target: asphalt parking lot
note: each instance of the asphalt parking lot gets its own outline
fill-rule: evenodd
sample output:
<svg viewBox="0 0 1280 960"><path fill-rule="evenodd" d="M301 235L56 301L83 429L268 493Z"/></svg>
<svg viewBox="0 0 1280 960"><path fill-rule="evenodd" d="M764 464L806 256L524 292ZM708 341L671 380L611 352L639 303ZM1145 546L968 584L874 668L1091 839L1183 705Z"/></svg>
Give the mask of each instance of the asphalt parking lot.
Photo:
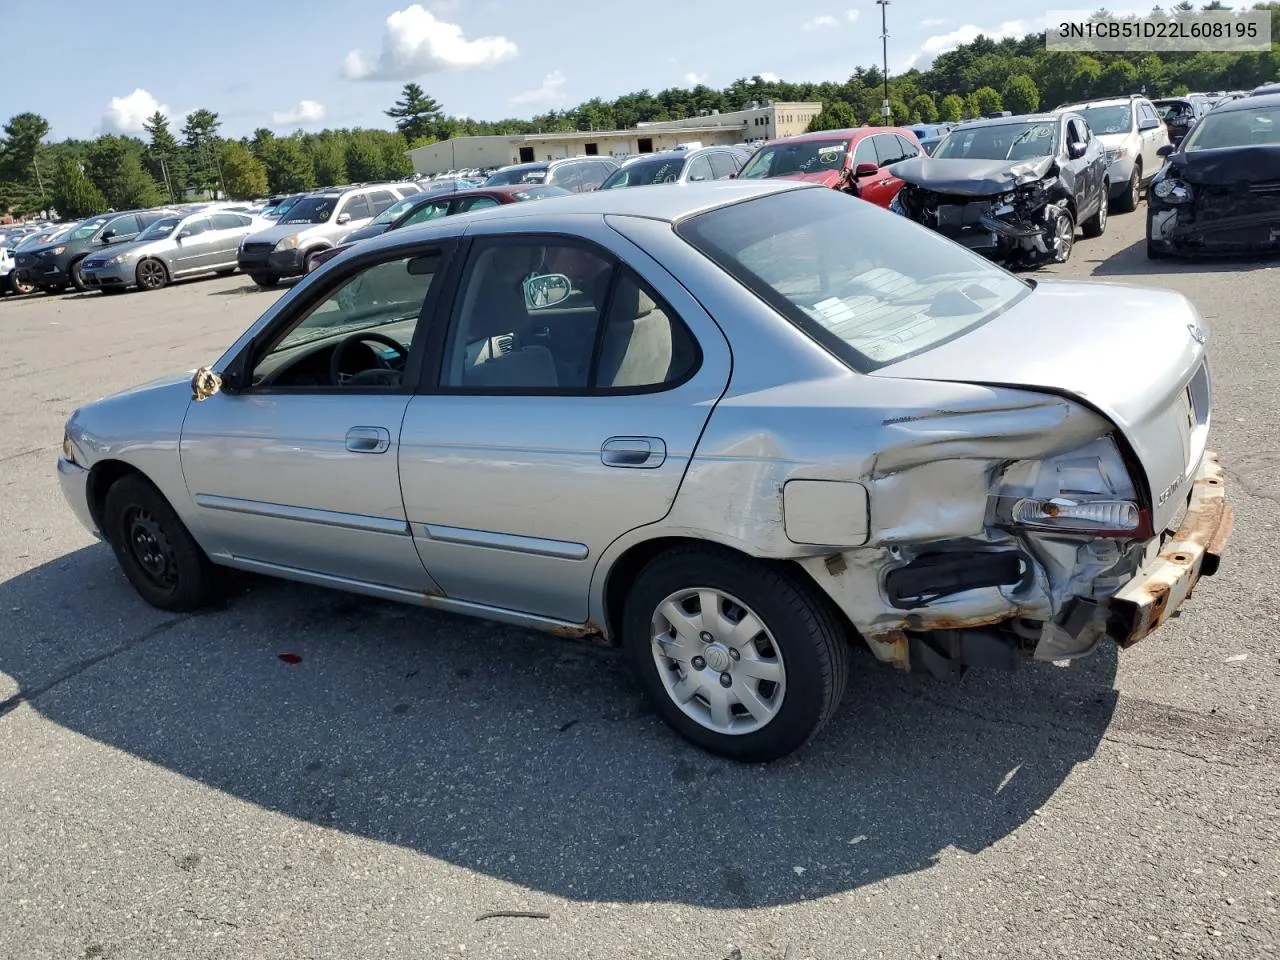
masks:
<svg viewBox="0 0 1280 960"><path fill-rule="evenodd" d="M614 654L562 640L290 584L256 583L220 610L188 618L147 608L64 505L53 470L63 421L76 405L156 376L210 362L276 297L238 276L111 298L93 294L0 301L0 861L0 958L210 958L495 957L798 960L805 958L1268 957L1280 948L1280 671L1276 509L1280 499L1280 335L1273 320L1280 293L1280 261L1153 265L1144 258L1141 213L1113 217L1103 239L1079 242L1069 265L1046 273L1166 286L1190 295L1209 321L1216 390L1212 443L1227 467L1237 526L1222 568L1163 631L1122 655L1110 649L1072 667L1038 666L1013 675L970 673L958 686L890 672L859 656L840 717L809 750L769 768L739 767L696 751L659 722ZM1054 350L1032 331L1010 351Z"/></svg>

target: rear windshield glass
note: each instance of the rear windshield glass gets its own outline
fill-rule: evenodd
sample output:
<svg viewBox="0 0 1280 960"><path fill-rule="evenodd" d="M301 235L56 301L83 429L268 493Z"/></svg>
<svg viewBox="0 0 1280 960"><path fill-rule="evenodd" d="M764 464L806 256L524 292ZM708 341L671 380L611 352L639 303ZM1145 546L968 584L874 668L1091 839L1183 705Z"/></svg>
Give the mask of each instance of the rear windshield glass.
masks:
<svg viewBox="0 0 1280 960"><path fill-rule="evenodd" d="M659 159L634 161L615 171L604 181L600 189L610 189L623 187L658 184L676 181L682 173L686 157L669 157Z"/></svg>
<svg viewBox="0 0 1280 960"><path fill-rule="evenodd" d="M512 185L531 182L545 182L547 174L546 167L524 167L507 170L496 171L485 182L484 186L495 186Z"/></svg>
<svg viewBox="0 0 1280 960"><path fill-rule="evenodd" d="M689 218L676 227L678 234L853 368L866 372L926 351L966 333L1003 312L1030 292L1031 285L977 254L914 222L838 191L814 187L744 201Z"/></svg>

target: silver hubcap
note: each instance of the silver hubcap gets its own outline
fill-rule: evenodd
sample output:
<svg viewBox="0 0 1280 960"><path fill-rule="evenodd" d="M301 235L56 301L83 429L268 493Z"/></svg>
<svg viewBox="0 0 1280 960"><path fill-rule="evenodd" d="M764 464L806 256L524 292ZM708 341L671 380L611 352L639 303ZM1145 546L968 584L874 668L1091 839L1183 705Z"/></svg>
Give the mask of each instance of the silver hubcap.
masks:
<svg viewBox="0 0 1280 960"><path fill-rule="evenodd" d="M1073 225L1068 214L1060 211L1057 218L1055 242L1056 253L1059 259L1065 260L1071 248L1073 240Z"/></svg>
<svg viewBox="0 0 1280 960"><path fill-rule="evenodd" d="M1104 188L1102 201L1099 212L1099 227L1105 227L1107 221L1108 213L1107 191Z"/></svg>
<svg viewBox="0 0 1280 960"><path fill-rule="evenodd" d="M774 719L782 705L786 689L785 669L780 651L763 622L741 601L719 590L701 587L685 589L669 596L658 605L652 619L652 653L666 692L685 714L705 728L721 734L739 735L757 731Z"/></svg>

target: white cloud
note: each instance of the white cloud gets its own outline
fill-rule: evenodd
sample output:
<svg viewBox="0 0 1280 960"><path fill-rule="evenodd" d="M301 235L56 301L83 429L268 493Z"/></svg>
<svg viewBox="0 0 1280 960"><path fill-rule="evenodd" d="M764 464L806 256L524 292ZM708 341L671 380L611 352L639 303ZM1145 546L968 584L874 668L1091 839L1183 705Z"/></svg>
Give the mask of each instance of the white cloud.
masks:
<svg viewBox="0 0 1280 960"><path fill-rule="evenodd" d="M323 104L313 100L302 100L293 108L289 110L272 112L272 122L277 125L308 125L318 123L324 119L326 112Z"/></svg>
<svg viewBox="0 0 1280 960"><path fill-rule="evenodd" d="M567 80L561 71L556 70L546 76L540 87L519 93L510 98L510 102L514 105L537 105L548 106L557 104L564 100L564 87Z"/></svg>
<svg viewBox="0 0 1280 960"><path fill-rule="evenodd" d="M860 12L855 9L847 9L845 16L846 21L851 24L857 22Z"/></svg>
<svg viewBox="0 0 1280 960"><path fill-rule="evenodd" d="M815 17L803 23L802 28L804 31L809 32L820 29L828 29L838 26L839 21L833 16L824 14Z"/></svg>
<svg viewBox="0 0 1280 960"><path fill-rule="evenodd" d="M923 70L929 69L936 57L971 42L980 35L996 40L1012 37L1019 38L1043 29L1043 23L1027 20L1004 21L995 28L983 28L968 23L948 33L929 37L913 55L900 69L907 69L914 67Z"/></svg>
<svg viewBox="0 0 1280 960"><path fill-rule="evenodd" d="M696 86L706 84L708 80L708 74L701 74L694 72L689 72L684 77L686 84L690 86Z"/></svg>
<svg viewBox="0 0 1280 960"><path fill-rule="evenodd" d="M925 28L932 28L942 26L947 21L943 18L929 18L922 20L920 25Z"/></svg>
<svg viewBox="0 0 1280 960"><path fill-rule="evenodd" d="M142 88L138 88L126 96L111 98L107 114L103 117L102 128L105 132L128 134L135 134L143 132L145 121L158 111L167 116L172 115L168 106L160 103L152 94Z"/></svg>
<svg viewBox="0 0 1280 960"><path fill-rule="evenodd" d="M414 4L389 16L385 20L382 48L375 62L363 50L353 49L345 57L342 68L343 77L354 80L406 80L441 71L486 67L514 58L518 52L517 45L503 36L488 36L471 40L465 39L460 26L439 19L420 4Z"/></svg>

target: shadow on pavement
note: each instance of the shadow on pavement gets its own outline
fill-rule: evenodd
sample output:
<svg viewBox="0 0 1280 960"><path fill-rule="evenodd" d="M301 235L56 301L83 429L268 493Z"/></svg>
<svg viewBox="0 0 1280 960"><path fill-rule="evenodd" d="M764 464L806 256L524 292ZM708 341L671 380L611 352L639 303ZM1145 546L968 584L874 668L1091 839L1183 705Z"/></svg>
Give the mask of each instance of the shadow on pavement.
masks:
<svg viewBox="0 0 1280 960"><path fill-rule="evenodd" d="M264 294L278 294L296 284L302 278L287 278L280 280L278 284L272 287L261 287L254 283L250 282L240 286L211 291L209 295L214 296L248 295L257 293Z"/></svg>
<svg viewBox="0 0 1280 960"><path fill-rule="evenodd" d="M1086 261L1096 264L1090 272L1094 277L1119 276L1153 276L1182 273L1241 273L1272 268L1280 266L1280 259L1273 255L1218 257L1176 258L1152 260L1147 257L1145 237L1105 259ZM1082 252L1088 254L1087 247Z"/></svg>
<svg viewBox="0 0 1280 960"><path fill-rule="evenodd" d="M168 616L144 605L127 586L108 549L100 545L75 552L0 584L0 606L11 629L0 649L0 670L17 681L21 692L0 705L0 722L15 710L34 709L51 722L253 804L329 828L398 845L531 889L577 900L670 901L719 908L759 907L820 897L929 867L937 858L980 851L1024 826L1078 764L1093 755L1115 711L1115 653L1109 648L1069 669L1037 664L1014 675L970 673L958 686L898 674L857 656L848 694L839 718L806 750L772 766L735 766L685 744L656 719L617 653L522 631L297 585L255 580L221 609L195 617Z"/></svg>

